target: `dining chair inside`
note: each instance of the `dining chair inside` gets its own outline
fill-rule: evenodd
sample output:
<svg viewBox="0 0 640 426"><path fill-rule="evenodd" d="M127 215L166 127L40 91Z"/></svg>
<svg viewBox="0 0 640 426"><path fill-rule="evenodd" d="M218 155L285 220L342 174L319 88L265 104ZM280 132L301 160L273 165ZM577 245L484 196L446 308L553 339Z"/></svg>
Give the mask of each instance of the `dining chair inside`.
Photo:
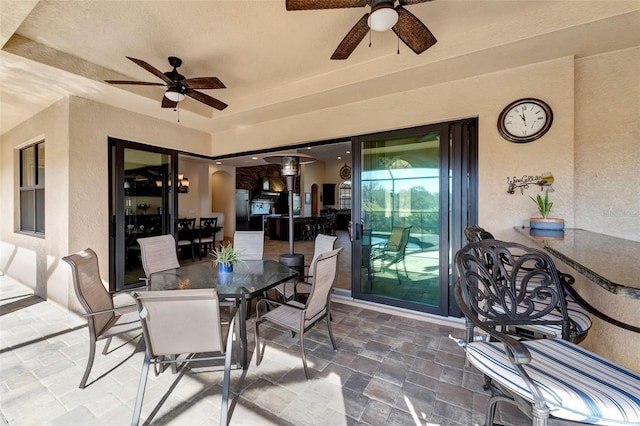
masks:
<svg viewBox="0 0 640 426"><path fill-rule="evenodd" d="M222 328L218 296L215 289L190 289L186 290L151 291L134 293L142 326L146 348L131 425L139 424L150 365L153 364L157 374L165 370L159 367L167 364L178 365L185 369L189 362L223 360L224 366L220 425L226 426L228 422L228 404L234 335L239 337L234 314L226 327ZM181 354L191 354L185 357L175 356Z"/></svg>
<svg viewBox="0 0 640 426"><path fill-rule="evenodd" d="M199 226L198 249L200 260L203 253L206 255L214 248L217 229L217 217L210 217L208 218L200 218Z"/></svg>
<svg viewBox="0 0 640 426"><path fill-rule="evenodd" d="M196 218L182 218L178 220L178 238L177 245L179 251L183 248L188 248L192 261L195 261L194 253L195 249L195 226Z"/></svg>
<svg viewBox="0 0 640 426"><path fill-rule="evenodd" d="M260 300L256 305L255 337L256 345L256 364L260 365L266 347L261 347L259 328L262 323L269 322L299 335L302 361L306 378L311 379L307 364L304 346L304 334L323 319L327 319L328 332L333 349L338 350L332 332L330 319L331 311L331 291L334 285L337 271L338 255L343 249L339 248L318 256L313 263L314 275L312 279L312 289L305 304L294 301L289 301L285 303L281 303L265 299ZM263 307L276 307L261 313Z"/></svg>
<svg viewBox="0 0 640 426"><path fill-rule="evenodd" d="M95 357L96 341L107 339L102 354L106 356L112 337L128 334L138 336L141 326L133 299L130 305L119 307L114 306L113 294L108 292L102 282L99 271L98 258L94 251L89 248L61 258L71 266L75 294L84 310L88 325L90 346L87 364L78 388L85 388Z"/></svg>

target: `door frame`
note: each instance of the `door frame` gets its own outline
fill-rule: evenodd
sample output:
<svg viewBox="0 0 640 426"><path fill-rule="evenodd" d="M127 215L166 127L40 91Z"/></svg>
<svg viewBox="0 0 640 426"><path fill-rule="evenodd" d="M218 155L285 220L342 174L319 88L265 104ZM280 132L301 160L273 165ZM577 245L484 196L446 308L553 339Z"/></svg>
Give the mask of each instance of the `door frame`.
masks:
<svg viewBox="0 0 640 426"><path fill-rule="evenodd" d="M352 221L354 225L352 231L352 294L354 298L442 316L461 316L461 311L453 299L452 291L454 279L451 256L465 244L464 229L468 226L477 224L477 185L478 181L477 166L478 159L477 118L471 118L460 120L426 125L352 137ZM361 291L362 240L363 232L361 213L362 209L361 178L362 169L361 160L363 142L414 135L435 131L440 132L440 183L439 288L440 294L438 307L409 301L390 298Z"/></svg>
<svg viewBox="0 0 640 426"><path fill-rule="evenodd" d="M163 208L162 217L162 233L175 235L177 213L178 191L170 191L170 187L177 188L178 162L178 151L115 138L108 136L108 165L109 171L108 190L109 198L108 202L109 214L109 291L119 291L125 289L124 279L125 275L125 267L124 256L116 253L117 247L125 247L125 228L126 224L125 211L125 191L124 187L125 175L124 153L125 149L132 149L170 156L170 172L171 180L170 185L163 185L162 192L163 205L169 205L169 208ZM131 284L125 288L132 288Z"/></svg>

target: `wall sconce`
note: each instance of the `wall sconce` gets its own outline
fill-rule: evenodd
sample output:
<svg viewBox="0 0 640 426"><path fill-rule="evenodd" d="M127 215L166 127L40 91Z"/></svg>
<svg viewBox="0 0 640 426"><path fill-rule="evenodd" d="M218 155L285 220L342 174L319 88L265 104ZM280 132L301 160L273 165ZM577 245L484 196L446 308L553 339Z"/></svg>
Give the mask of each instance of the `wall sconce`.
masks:
<svg viewBox="0 0 640 426"><path fill-rule="evenodd" d="M182 173L178 174L178 193L188 193L189 191L189 180ZM163 181L161 180L156 180L156 186L158 187L162 187L163 185ZM171 180L168 180L168 186L171 187Z"/></svg>
<svg viewBox="0 0 640 426"><path fill-rule="evenodd" d="M525 192L522 190L529 188L529 185L536 185L540 186L541 191L545 188L543 187L548 187L548 191L553 191L552 185L554 181L554 176L550 172L546 172L538 176L525 175L520 178L515 177L511 178L507 177L508 188L507 193L514 194L516 188L520 188L521 194Z"/></svg>
<svg viewBox="0 0 640 426"><path fill-rule="evenodd" d="M188 193L189 191L189 180L182 173L178 174L178 193Z"/></svg>

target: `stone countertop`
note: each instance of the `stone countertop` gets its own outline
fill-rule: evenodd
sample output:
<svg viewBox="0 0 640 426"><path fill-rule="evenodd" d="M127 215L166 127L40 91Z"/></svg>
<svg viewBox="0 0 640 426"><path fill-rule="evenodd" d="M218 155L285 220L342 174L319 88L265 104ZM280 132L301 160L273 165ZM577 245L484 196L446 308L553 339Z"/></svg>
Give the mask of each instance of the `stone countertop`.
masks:
<svg viewBox="0 0 640 426"><path fill-rule="evenodd" d="M605 289L615 294L640 300L640 242L615 237L580 229L564 229L564 238L546 238L538 236L532 236L528 227L515 226L514 230L533 241L551 254Z"/></svg>

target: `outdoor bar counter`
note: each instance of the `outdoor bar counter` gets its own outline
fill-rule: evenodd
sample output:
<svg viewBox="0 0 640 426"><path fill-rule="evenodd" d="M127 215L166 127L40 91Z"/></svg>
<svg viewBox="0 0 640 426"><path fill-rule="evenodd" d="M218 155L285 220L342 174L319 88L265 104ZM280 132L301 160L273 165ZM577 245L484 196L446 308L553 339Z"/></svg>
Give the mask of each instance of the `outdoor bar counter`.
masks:
<svg viewBox="0 0 640 426"><path fill-rule="evenodd" d="M580 229L565 229L563 238L547 238L540 236L531 236L531 228L517 226L513 228L519 233L542 247L551 254L606 290L617 295L640 300L640 242L615 237Z"/></svg>

